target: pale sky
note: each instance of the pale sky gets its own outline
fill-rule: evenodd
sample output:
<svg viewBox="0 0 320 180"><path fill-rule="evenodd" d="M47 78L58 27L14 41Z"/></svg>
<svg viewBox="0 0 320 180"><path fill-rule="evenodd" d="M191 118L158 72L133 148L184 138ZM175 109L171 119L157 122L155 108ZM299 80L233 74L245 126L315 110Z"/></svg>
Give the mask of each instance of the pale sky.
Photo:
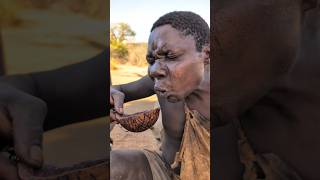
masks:
<svg viewBox="0 0 320 180"><path fill-rule="evenodd" d="M163 15L169 12L174 11L191 11L200 15L208 24L210 27L210 0L110 0L110 24L122 22L128 23L131 27L136 33L135 42L147 42L151 27L156 20Z"/></svg>

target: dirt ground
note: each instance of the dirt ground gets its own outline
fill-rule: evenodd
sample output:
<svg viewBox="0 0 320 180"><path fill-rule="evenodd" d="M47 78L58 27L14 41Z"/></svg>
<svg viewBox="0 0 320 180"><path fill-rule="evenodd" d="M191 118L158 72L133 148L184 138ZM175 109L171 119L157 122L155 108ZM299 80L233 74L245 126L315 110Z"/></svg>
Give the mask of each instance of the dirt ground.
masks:
<svg viewBox="0 0 320 180"><path fill-rule="evenodd" d="M120 148L133 149L144 149L142 148L154 150L159 148L159 141L156 139L159 138L159 131L162 127L161 120L161 115L157 122L154 126L154 128L143 132L137 133L129 132L127 131L119 125L115 125L110 135L113 140L113 144L112 148L115 150ZM112 81L114 85L119 84L130 82L137 80L143 76L147 74L147 67L140 67L125 65L118 65L118 70L111 71L111 75ZM145 110L152 109L159 106L155 94L154 96L126 103L124 107L124 111L129 114Z"/></svg>

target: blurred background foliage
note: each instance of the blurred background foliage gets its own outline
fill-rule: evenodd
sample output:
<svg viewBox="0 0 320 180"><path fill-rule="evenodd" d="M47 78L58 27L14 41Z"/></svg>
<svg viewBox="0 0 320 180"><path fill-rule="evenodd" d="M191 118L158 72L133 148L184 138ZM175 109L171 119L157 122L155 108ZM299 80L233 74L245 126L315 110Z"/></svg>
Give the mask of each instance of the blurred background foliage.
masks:
<svg viewBox="0 0 320 180"><path fill-rule="evenodd" d="M0 3L0 27L3 26L15 26L19 24L20 22L19 18L17 16L17 12L19 9L19 7L15 1L5 0L1 0Z"/></svg>
<svg viewBox="0 0 320 180"><path fill-rule="evenodd" d="M107 12L109 14L107 11L110 9L103 6L106 4L106 0L93 0L95 1L89 0L14 0L26 6L42 9L51 8L60 8L58 9L65 8L66 10L70 10L77 13L81 13L96 18L103 19L105 20Z"/></svg>
<svg viewBox="0 0 320 180"><path fill-rule="evenodd" d="M127 61L128 56L128 52L127 41L134 37L135 35L135 33L128 24L124 23L119 23L112 25L110 29L110 50L111 52L113 57L117 59L123 63L123 62Z"/></svg>
<svg viewBox="0 0 320 180"><path fill-rule="evenodd" d="M146 53L147 49L147 44L145 43L134 43L133 41L136 34L127 23L126 23L120 22L122 23L118 23L111 25L110 32L110 45L111 63L111 67L112 71L117 69L117 65L122 64L127 64L137 66L146 66L147 64L145 58Z"/></svg>
<svg viewBox="0 0 320 180"><path fill-rule="evenodd" d="M89 0L0 0L0 25L5 26L17 26L22 22L17 16L17 12L23 8L47 9L51 8L52 9L66 10L92 17L93 18L105 20L109 12L109 8L104 7L105 0L93 0L95 1Z"/></svg>

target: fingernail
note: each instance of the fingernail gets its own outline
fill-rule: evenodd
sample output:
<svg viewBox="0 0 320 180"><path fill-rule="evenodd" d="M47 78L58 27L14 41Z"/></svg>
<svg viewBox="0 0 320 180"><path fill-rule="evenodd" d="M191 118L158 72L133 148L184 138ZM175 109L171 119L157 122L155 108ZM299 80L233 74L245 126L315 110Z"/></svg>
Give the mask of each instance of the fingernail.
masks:
<svg viewBox="0 0 320 180"><path fill-rule="evenodd" d="M35 164L37 167L41 167L43 162L43 157L41 148L38 146L32 146L30 150L30 155L31 159Z"/></svg>

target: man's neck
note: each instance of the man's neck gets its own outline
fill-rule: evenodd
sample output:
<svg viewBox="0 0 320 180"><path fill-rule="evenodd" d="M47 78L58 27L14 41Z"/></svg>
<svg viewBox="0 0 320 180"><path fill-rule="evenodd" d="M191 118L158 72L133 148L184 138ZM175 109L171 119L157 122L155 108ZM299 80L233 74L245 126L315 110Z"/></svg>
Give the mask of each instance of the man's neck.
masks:
<svg viewBox="0 0 320 180"><path fill-rule="evenodd" d="M188 96L185 101L188 107L193 110L197 110L201 115L208 119L210 119L210 71L209 67L206 67L205 72L204 78L197 89Z"/></svg>

